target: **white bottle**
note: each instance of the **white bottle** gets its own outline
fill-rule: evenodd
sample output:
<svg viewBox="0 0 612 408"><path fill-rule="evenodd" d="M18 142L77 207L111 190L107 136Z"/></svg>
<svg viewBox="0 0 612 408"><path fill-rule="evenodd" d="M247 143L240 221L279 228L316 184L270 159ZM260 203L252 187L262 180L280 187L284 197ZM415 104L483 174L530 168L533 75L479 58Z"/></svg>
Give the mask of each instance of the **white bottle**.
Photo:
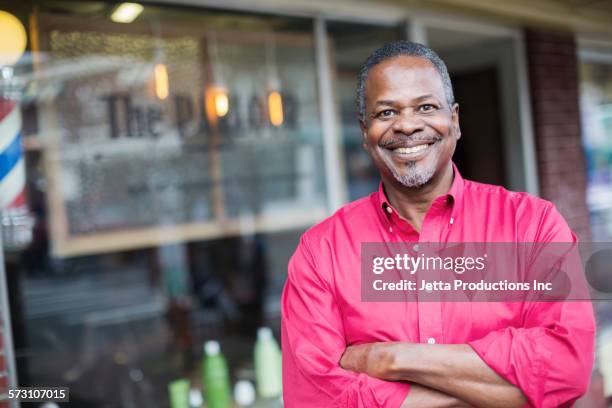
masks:
<svg viewBox="0 0 612 408"><path fill-rule="evenodd" d="M234 400L239 407L250 407L254 403L256 398L255 389L253 385L250 381L244 380L240 380L235 384L234 389Z"/></svg>
<svg viewBox="0 0 612 408"><path fill-rule="evenodd" d="M254 355L255 368L257 392L260 397L265 398L271 398L280 396L282 392L282 380L281 357L280 349L274 337L271 329L267 327L261 327L258 331Z"/></svg>

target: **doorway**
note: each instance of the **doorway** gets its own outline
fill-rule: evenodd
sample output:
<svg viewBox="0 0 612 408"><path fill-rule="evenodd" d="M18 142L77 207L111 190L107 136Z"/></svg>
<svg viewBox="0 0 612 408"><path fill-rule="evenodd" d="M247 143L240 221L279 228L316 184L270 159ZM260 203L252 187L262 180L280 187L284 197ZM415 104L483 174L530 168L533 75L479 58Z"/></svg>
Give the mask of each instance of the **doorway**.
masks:
<svg viewBox="0 0 612 408"><path fill-rule="evenodd" d="M455 99L460 108L460 123L462 134L453 159L465 178L480 182L501 185L509 189L537 194L537 178L529 117L529 101L520 60L520 39L513 32L481 26L477 27L440 21L425 22L424 37L428 46L435 50L446 63L453 84Z"/></svg>
<svg viewBox="0 0 612 408"><path fill-rule="evenodd" d="M460 125L462 136L458 143L453 159L460 170L463 177L480 182L506 186L505 159L503 152L503 130L499 99L497 70L492 67L472 71L456 73L451 75L454 89L455 100L460 104Z"/></svg>

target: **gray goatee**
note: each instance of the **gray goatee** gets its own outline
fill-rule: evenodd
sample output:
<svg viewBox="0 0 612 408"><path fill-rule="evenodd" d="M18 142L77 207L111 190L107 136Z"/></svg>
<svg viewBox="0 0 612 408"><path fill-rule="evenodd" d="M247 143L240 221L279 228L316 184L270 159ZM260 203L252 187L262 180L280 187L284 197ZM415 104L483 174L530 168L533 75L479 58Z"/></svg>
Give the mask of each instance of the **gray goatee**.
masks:
<svg viewBox="0 0 612 408"><path fill-rule="evenodd" d="M407 162L407 171L404 172L404 174L400 174L394 166L389 166L396 180L406 187L413 188L420 187L430 181L433 176L435 172L435 168L433 166L430 168L418 169L416 163L417 162Z"/></svg>

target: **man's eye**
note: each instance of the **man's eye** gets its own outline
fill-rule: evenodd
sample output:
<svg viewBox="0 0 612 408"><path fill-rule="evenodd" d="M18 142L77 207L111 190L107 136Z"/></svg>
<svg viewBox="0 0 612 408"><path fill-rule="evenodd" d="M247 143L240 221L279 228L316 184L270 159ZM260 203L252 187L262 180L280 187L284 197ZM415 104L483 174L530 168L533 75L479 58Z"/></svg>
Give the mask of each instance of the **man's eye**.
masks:
<svg viewBox="0 0 612 408"><path fill-rule="evenodd" d="M425 113L429 113L434 111L437 110L437 106L436 106L432 104L425 104L419 106L419 112Z"/></svg>
<svg viewBox="0 0 612 408"><path fill-rule="evenodd" d="M375 116L381 118L386 118L391 117L394 113L394 111L390 109L386 109L386 110L381 111Z"/></svg>

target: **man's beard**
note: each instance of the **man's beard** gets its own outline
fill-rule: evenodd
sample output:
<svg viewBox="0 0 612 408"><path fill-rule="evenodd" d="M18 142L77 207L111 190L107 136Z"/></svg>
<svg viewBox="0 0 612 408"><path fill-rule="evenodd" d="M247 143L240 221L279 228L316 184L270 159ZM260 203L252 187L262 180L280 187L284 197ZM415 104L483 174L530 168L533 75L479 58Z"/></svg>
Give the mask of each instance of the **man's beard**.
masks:
<svg viewBox="0 0 612 408"><path fill-rule="evenodd" d="M408 162L402 175L393 164L388 165L395 179L405 187L414 188L420 187L429 182L435 173L435 167L431 166L419 169L416 162Z"/></svg>
<svg viewBox="0 0 612 408"><path fill-rule="evenodd" d="M386 166L391 172L395 179L404 186L410 188L417 188L423 186L431 180L436 171L436 165L434 164L418 166L416 161L411 161L407 162L401 172L399 170L393 160L387 156L382 156ZM432 142L432 145L427 148L432 149L439 146L437 145L444 139L439 134L432 137L422 138L424 137L408 139L415 142L419 141ZM391 138L383 143L380 147L384 148L393 144L397 139ZM428 154L434 154L437 152L431 152Z"/></svg>

